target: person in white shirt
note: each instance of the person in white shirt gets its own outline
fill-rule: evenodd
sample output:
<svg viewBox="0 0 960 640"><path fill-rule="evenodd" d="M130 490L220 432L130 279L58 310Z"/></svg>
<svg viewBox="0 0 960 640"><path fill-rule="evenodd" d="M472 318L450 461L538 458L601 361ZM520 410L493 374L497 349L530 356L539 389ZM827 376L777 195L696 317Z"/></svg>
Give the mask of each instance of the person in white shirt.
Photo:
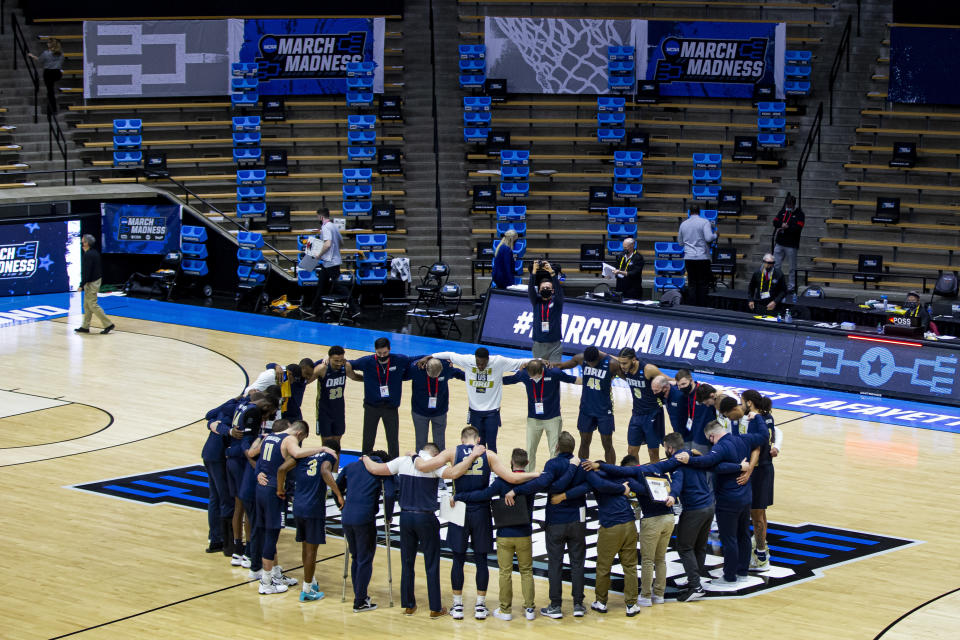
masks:
<svg viewBox="0 0 960 640"><path fill-rule="evenodd" d="M712 280L711 263L711 245L718 237L713 225L707 220L701 217L699 207L693 204L690 209L688 218L681 223L678 232L678 243L683 246L686 273L689 287L693 293L692 303L697 306L707 306L707 290Z"/></svg>
<svg viewBox="0 0 960 640"><path fill-rule="evenodd" d="M321 232L319 240L312 237L308 242L308 255L313 255L320 260L317 270L318 281L316 294L312 306L312 312L318 315L322 313L323 307L322 296L328 295L339 278L342 261L340 249L342 242L342 238L338 228L333 222L328 208L319 208L317 214L321 223Z"/></svg>
<svg viewBox="0 0 960 640"><path fill-rule="evenodd" d="M497 451L496 437L501 424L500 413L504 374L524 368L530 360L509 358L497 355L491 356L486 348L480 346L473 356L447 352L432 353L433 358L448 360L454 365L464 370L468 395L469 413L469 423L480 432L480 441L488 450Z"/></svg>

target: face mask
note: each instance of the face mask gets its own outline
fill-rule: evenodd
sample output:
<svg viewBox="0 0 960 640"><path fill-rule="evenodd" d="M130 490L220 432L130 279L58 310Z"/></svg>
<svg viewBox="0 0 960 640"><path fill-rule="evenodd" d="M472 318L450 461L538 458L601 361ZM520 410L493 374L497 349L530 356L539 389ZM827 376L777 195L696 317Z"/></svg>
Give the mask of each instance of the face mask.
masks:
<svg viewBox="0 0 960 640"><path fill-rule="evenodd" d="M542 289L540 292L541 297L544 299L549 299L552 297L553 293L552 289Z"/></svg>
<svg viewBox="0 0 960 640"><path fill-rule="evenodd" d="M385 356L379 356L377 357L378 361L382 364L386 364L389 360L389 355Z"/></svg>
<svg viewBox="0 0 960 640"><path fill-rule="evenodd" d="M680 389L685 395L689 395L693 390L693 385L690 385L685 388Z"/></svg>

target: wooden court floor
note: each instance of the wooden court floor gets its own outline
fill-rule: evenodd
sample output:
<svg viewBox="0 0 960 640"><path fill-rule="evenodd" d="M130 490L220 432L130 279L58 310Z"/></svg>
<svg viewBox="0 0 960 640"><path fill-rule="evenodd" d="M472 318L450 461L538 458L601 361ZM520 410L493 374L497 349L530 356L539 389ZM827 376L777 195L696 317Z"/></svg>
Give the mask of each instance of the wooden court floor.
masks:
<svg viewBox="0 0 960 640"><path fill-rule="evenodd" d="M316 603L299 604L296 589L284 595L260 597L242 569L230 567L222 554L206 554L206 516L199 511L166 504L152 506L69 489L68 485L199 463L205 433L202 413L235 394L267 361L288 362L325 355L324 347L153 322L121 318L113 336L74 336L77 318L13 326L0 330L0 408L36 402L41 408L0 418L0 488L3 508L0 536L6 543L7 581L0 594L0 637L13 640L75 635L80 638L367 637L390 638L424 634L462 638L498 637L567 638L589 634L651 634L697 638L730 638L753 632L788 638L871 638L919 605L959 587L957 558L958 437L954 434L774 410L787 438L777 463L776 504L768 511L771 521L797 524L807 522L916 540L924 543L826 570L820 578L748 598L665 604L626 619L620 597L611 593L611 613L572 619L567 593L564 620L429 620L426 615L426 588L418 562L417 594L422 613L407 619L399 610L399 551L392 552L396 608L387 607L386 552L379 548L370 593L381 609L358 615L340 601L343 542L333 537L320 549L317 576L328 597ZM884 638L960 638L960 599L954 593L909 614L885 633ZM520 387L507 387L504 397L501 450L524 445L525 397ZM347 383L348 427L344 447L360 448L361 385ZM466 404L464 389L454 386L447 440L454 443ZM281 535L280 558L286 568L299 567L299 547L288 530ZM578 390L568 386L563 399L565 425L575 429ZM407 400L401 411L401 450L414 446ZM626 425L630 410L626 394L616 397L617 425ZM449 606L449 562L441 561L444 604ZM464 598L468 608L474 602L473 574L469 564ZM537 606L546 605L547 582L537 579ZM493 569L487 603L496 606L497 576ZM615 435L618 456L626 451L624 426ZM304 400L305 415L312 416L313 387ZM537 456L541 463L548 457L544 441ZM519 606L519 580L515 580L515 611Z"/></svg>

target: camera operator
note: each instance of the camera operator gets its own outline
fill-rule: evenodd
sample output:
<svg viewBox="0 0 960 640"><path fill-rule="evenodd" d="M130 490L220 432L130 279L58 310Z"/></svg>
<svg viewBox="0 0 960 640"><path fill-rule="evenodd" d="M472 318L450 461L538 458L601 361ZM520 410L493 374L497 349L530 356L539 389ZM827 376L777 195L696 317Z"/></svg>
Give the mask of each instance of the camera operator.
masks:
<svg viewBox="0 0 960 640"><path fill-rule="evenodd" d="M528 286L528 295L534 311L533 328L533 342L532 353L534 358L542 359L548 362L559 362L562 358L562 318L564 294L559 278L559 274L547 260L537 260L533 263Z"/></svg>

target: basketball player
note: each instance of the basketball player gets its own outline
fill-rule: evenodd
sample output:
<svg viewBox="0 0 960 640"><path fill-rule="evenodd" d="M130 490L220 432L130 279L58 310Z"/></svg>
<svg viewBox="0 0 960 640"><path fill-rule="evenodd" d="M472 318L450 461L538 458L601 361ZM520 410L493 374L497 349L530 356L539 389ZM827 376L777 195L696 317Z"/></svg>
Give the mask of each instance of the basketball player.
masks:
<svg viewBox="0 0 960 640"><path fill-rule="evenodd" d="M313 361L308 358L301 360L300 365L306 384L317 381L316 410L316 434L324 439L332 438L339 442L345 431L345 413L344 390L347 377L357 380L350 363L346 361L343 347L334 345L329 348L327 360Z"/></svg>
<svg viewBox="0 0 960 640"><path fill-rule="evenodd" d="M582 364L582 391L577 428L581 437L578 454L581 459L588 459L594 430L599 431L606 461L611 464L616 461L612 438L615 428L611 394L612 377L622 374L619 362L608 355L599 351L594 345L585 349L583 353L575 355L572 359L558 365L558 369L569 369Z"/></svg>
<svg viewBox="0 0 960 640"><path fill-rule="evenodd" d="M309 427L304 421L295 421L282 432L274 432L256 441L246 455L252 459L258 456L255 472L265 474L266 485L256 487L256 526L262 530L263 541L261 554L263 569L260 579L259 594L271 594L283 592L296 583L295 579L285 577L277 563L277 542L283 523L285 501L278 496L277 470L287 458L301 459L321 453L327 453L335 457L337 452L325 447L307 449L300 446L309 433Z"/></svg>
<svg viewBox="0 0 960 640"><path fill-rule="evenodd" d="M315 575L317 552L318 545L325 543L326 493L327 486L332 490L338 508L342 508L343 499L332 472L338 469L339 441L331 438L324 441L324 445L336 452L336 456L325 452L298 459L293 457L286 459L277 471L277 496L284 500L287 472L294 469L295 497L293 511L296 523L296 541L302 543L302 558L304 578L299 599L304 602L322 599L324 594L319 588Z"/></svg>
<svg viewBox="0 0 960 640"><path fill-rule="evenodd" d="M665 434L665 425L663 413L663 404L669 389L669 380L656 365L638 359L634 349L628 347L622 349L618 357L621 376L631 388L633 402L632 413L627 433L628 454L639 458L640 445L647 444L650 463L659 461L659 448Z"/></svg>
<svg viewBox="0 0 960 640"><path fill-rule="evenodd" d="M248 398L239 402L231 421L231 434L233 438L225 450L228 492L234 503L231 529L233 540L230 565L251 568L250 554L243 544L244 519L246 513L246 529L248 544L252 529L250 521L254 514L252 508L248 512L246 506L241 499L241 487L248 463L246 452L257 437L268 416L272 416L277 406L265 398L263 392L255 391L250 393Z"/></svg>
<svg viewBox="0 0 960 640"><path fill-rule="evenodd" d="M778 455L782 444L782 430L776 427L771 412L772 405L769 398L754 390L750 389L742 393L743 410L747 412L747 420L740 420L739 433L757 434L765 438L764 444L753 451L750 461L752 467L742 474L743 481L749 479L752 487L751 519L753 526L753 545L755 550L751 560L751 568L760 571L769 570L769 554L766 543L767 521L766 509L773 504L774 470L772 459Z"/></svg>

